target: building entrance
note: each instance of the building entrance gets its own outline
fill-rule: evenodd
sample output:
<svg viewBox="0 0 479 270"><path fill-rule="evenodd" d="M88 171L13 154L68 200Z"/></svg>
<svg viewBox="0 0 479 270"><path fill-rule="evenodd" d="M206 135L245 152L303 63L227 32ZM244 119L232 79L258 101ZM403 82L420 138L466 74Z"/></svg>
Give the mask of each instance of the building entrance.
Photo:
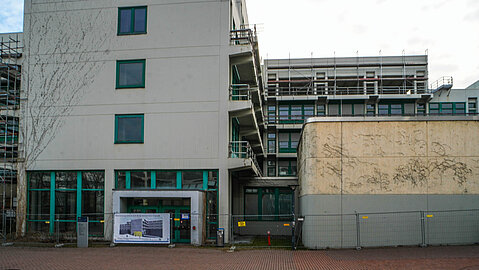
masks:
<svg viewBox="0 0 479 270"><path fill-rule="evenodd" d="M172 227L171 240L174 243L191 243L191 233L190 198L169 198L165 199L159 198L130 198L128 201L128 207L127 209L128 213L170 213L171 219L171 229Z"/></svg>

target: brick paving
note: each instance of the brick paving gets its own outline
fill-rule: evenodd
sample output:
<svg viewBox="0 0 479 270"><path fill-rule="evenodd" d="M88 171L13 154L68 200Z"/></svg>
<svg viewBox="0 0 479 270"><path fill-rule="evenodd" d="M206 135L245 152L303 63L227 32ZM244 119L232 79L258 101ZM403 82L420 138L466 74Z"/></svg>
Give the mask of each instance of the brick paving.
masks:
<svg viewBox="0 0 479 270"><path fill-rule="evenodd" d="M479 269L479 246L456 246L419 248L415 247L353 250L300 250L296 251L259 249L247 250L237 250L231 254L224 250L209 248L179 247L171 249L154 246L146 246L97 247L85 249L70 248L20 247L11 246L9 247L0 247L0 269L46 269L50 270L61 269L203 269L316 269L461 269L466 270Z"/></svg>

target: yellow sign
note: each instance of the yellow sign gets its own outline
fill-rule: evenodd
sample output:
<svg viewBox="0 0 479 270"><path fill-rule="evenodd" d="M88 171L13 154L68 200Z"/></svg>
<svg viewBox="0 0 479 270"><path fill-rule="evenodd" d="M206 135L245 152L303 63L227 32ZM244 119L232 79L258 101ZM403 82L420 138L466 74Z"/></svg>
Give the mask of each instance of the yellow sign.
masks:
<svg viewBox="0 0 479 270"><path fill-rule="evenodd" d="M134 234L134 236L141 237L142 237L142 232L140 231L135 231Z"/></svg>
<svg viewBox="0 0 479 270"><path fill-rule="evenodd" d="M239 222L238 223L238 227L245 227L246 226L246 222L245 221L241 221Z"/></svg>
<svg viewBox="0 0 479 270"><path fill-rule="evenodd" d="M431 214L425 216L429 217L427 218L432 218L434 216Z"/></svg>
<svg viewBox="0 0 479 270"><path fill-rule="evenodd" d="M100 223L104 223L104 220L100 220Z"/></svg>
<svg viewBox="0 0 479 270"><path fill-rule="evenodd" d="M49 221L45 221L46 225L47 224L51 223Z"/></svg>
<svg viewBox="0 0 479 270"><path fill-rule="evenodd" d="M180 218L174 218L174 221L180 221Z"/></svg>
<svg viewBox="0 0 479 270"><path fill-rule="evenodd" d="M363 219L368 219L370 217L366 216L362 216Z"/></svg>
<svg viewBox="0 0 479 270"><path fill-rule="evenodd" d="M290 226L290 224L284 224L285 227Z"/></svg>

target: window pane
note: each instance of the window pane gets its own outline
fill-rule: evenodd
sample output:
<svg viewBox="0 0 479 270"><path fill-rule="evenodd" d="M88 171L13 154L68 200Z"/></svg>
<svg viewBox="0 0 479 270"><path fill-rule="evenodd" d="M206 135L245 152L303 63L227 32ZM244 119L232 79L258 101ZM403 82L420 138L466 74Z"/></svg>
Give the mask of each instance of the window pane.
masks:
<svg viewBox="0 0 479 270"><path fill-rule="evenodd" d="M28 232L39 232L48 233L49 231L49 224L48 224L44 222L28 222Z"/></svg>
<svg viewBox="0 0 479 270"><path fill-rule="evenodd" d="M289 175L289 169L290 164L289 161L279 161L278 163L278 167L279 175L281 176L285 176Z"/></svg>
<svg viewBox="0 0 479 270"><path fill-rule="evenodd" d="M378 110L378 114L381 115L388 115L389 113L389 106L384 104L379 104Z"/></svg>
<svg viewBox="0 0 479 270"><path fill-rule="evenodd" d="M203 172L201 171L183 171L182 174L182 185L183 189L202 189L203 187Z"/></svg>
<svg viewBox="0 0 479 270"><path fill-rule="evenodd" d="M258 194L256 193L246 193L245 196L245 215L258 215Z"/></svg>
<svg viewBox="0 0 479 270"><path fill-rule="evenodd" d="M402 105L400 104L393 104L389 105L391 106L391 115L402 115Z"/></svg>
<svg viewBox="0 0 479 270"><path fill-rule="evenodd" d="M29 180L31 189L50 189L51 172L28 172Z"/></svg>
<svg viewBox="0 0 479 270"><path fill-rule="evenodd" d="M291 147L292 149L296 149L297 148L300 137L300 133L291 133Z"/></svg>
<svg viewBox="0 0 479 270"><path fill-rule="evenodd" d="M55 175L55 189L76 189L77 187L77 172L56 172Z"/></svg>
<svg viewBox="0 0 479 270"><path fill-rule="evenodd" d="M82 191L82 206L81 210L83 216L88 216L90 221L93 220L102 220L104 219L103 215L104 209L104 191Z"/></svg>
<svg viewBox="0 0 479 270"><path fill-rule="evenodd" d="M218 187L218 172L216 171L211 171L209 172L208 173L208 189L217 189Z"/></svg>
<svg viewBox="0 0 479 270"><path fill-rule="evenodd" d="M274 193L263 193L262 196L262 214L265 215L274 215L275 213L275 197ZM274 219L274 217L270 216L272 217L263 217L263 220Z"/></svg>
<svg viewBox="0 0 479 270"><path fill-rule="evenodd" d="M139 86L143 85L143 80L144 76L143 71L144 63L120 63L119 66L119 86Z"/></svg>
<svg viewBox="0 0 479 270"><path fill-rule="evenodd" d="M465 103L456 103L455 106L455 113L458 114L464 114L465 112Z"/></svg>
<svg viewBox="0 0 479 270"><path fill-rule="evenodd" d="M289 148L289 133L279 133L278 139L279 141L279 148Z"/></svg>
<svg viewBox="0 0 479 270"><path fill-rule="evenodd" d="M85 189L104 189L104 172L82 172L82 188Z"/></svg>
<svg viewBox="0 0 479 270"><path fill-rule="evenodd" d="M276 141L274 140L268 140L268 153L275 153L276 151Z"/></svg>
<svg viewBox="0 0 479 270"><path fill-rule="evenodd" d="M126 172L117 172L117 184L116 189L126 189Z"/></svg>
<svg viewBox="0 0 479 270"><path fill-rule="evenodd" d="M445 103L441 104L441 113L446 114L452 114L453 112L453 107L452 103Z"/></svg>
<svg viewBox="0 0 479 270"><path fill-rule="evenodd" d="M313 116L314 114L314 106L312 105L305 105L304 108L304 115L307 117Z"/></svg>
<svg viewBox="0 0 479 270"><path fill-rule="evenodd" d="M117 116L117 142L143 142L143 117L137 116L139 117L131 117Z"/></svg>
<svg viewBox="0 0 479 270"><path fill-rule="evenodd" d="M57 230L57 228L60 233L69 233L73 234L71 236L77 235L76 234L76 222L55 222L55 230ZM66 237L68 237L67 235Z"/></svg>
<svg viewBox="0 0 479 270"><path fill-rule="evenodd" d="M121 9L120 12L120 33L127 33L131 32L131 9Z"/></svg>
<svg viewBox="0 0 479 270"><path fill-rule="evenodd" d="M76 191L69 191L55 190L55 219L64 220L76 220Z"/></svg>
<svg viewBox="0 0 479 270"><path fill-rule="evenodd" d="M50 208L50 191L30 191L29 194L29 212L28 219L31 220L49 220Z"/></svg>
<svg viewBox="0 0 479 270"><path fill-rule="evenodd" d="M134 27L134 32L146 32L146 8L135 8Z"/></svg>
<svg viewBox="0 0 479 270"><path fill-rule="evenodd" d="M157 171L156 174L156 189L172 188L176 188L177 172L175 171Z"/></svg>
<svg viewBox="0 0 479 270"><path fill-rule="evenodd" d="M292 194L290 193L280 193L279 196L279 214L282 215L288 215L292 214Z"/></svg>
<svg viewBox="0 0 479 270"><path fill-rule="evenodd" d="M134 189L150 189L151 187L151 172L147 171L143 171L139 172L131 172L131 188Z"/></svg>
<svg viewBox="0 0 479 270"><path fill-rule="evenodd" d="M276 134L274 133L268 133L268 139L275 139L276 138Z"/></svg>

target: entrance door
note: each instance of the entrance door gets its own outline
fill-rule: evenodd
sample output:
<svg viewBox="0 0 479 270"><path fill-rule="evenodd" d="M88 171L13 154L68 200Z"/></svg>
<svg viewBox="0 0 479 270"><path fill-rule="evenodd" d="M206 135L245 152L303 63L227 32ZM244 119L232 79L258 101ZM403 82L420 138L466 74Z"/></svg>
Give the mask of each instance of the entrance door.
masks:
<svg viewBox="0 0 479 270"><path fill-rule="evenodd" d="M178 243L190 243L191 239L191 226L190 207L180 206L169 206L160 212L166 213L170 213L172 225L172 234L171 241Z"/></svg>

